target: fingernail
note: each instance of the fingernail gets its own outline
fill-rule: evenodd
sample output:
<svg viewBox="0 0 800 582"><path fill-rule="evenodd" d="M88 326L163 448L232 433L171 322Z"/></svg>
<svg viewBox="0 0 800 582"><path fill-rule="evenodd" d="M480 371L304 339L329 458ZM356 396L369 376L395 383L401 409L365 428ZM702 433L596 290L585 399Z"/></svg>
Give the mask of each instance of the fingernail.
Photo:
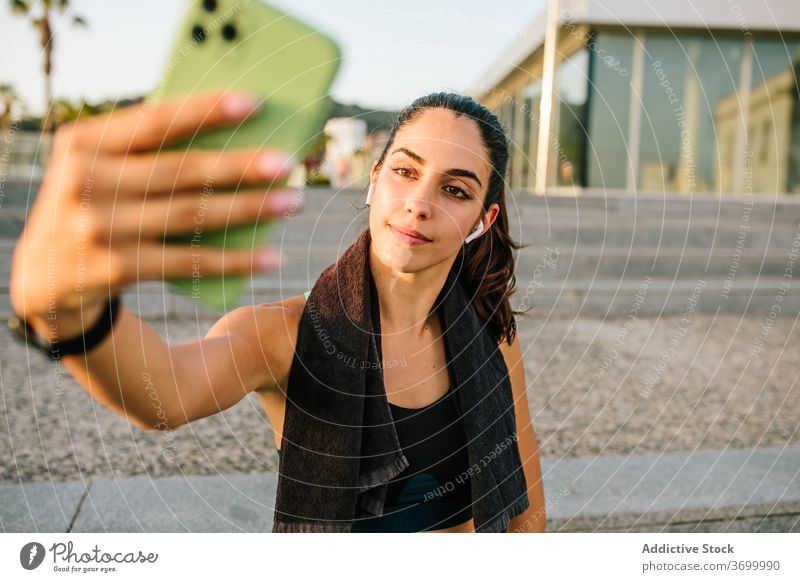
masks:
<svg viewBox="0 0 800 582"><path fill-rule="evenodd" d="M256 161L256 168L263 177L271 179L279 175L289 174L295 165L294 156L284 153L269 152L271 153L264 153L259 155Z"/></svg>
<svg viewBox="0 0 800 582"><path fill-rule="evenodd" d="M285 212L293 209L295 210L303 205L303 200L302 193L298 190L285 189L268 195L267 200L272 209L277 212Z"/></svg>
<svg viewBox="0 0 800 582"><path fill-rule="evenodd" d="M254 111L259 108L259 103L257 99L250 95L237 93L228 95L223 98L222 108L225 113L231 117L236 118L242 117Z"/></svg>
<svg viewBox="0 0 800 582"><path fill-rule="evenodd" d="M268 249L257 252L254 261L254 268L257 270L264 270L277 267L281 262L281 255L279 251Z"/></svg>

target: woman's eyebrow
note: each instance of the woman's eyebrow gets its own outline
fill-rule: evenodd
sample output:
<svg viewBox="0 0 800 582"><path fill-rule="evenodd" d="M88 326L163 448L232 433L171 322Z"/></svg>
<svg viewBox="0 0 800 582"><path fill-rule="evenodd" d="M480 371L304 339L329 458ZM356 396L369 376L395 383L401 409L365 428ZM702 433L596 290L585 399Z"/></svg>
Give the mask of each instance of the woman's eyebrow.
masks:
<svg viewBox="0 0 800 582"><path fill-rule="evenodd" d="M466 169L452 168L444 172L444 174L456 177L465 177L474 180L482 189L482 184L475 173ZM425 166L425 160L416 153L404 147L399 147L392 151L392 155L396 153L403 153L421 165Z"/></svg>

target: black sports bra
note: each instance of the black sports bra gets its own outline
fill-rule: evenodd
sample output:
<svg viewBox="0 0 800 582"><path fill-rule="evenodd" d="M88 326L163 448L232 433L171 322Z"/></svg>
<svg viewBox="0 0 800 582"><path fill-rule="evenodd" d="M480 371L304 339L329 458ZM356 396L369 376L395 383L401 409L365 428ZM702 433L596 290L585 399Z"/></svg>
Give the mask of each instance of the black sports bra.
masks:
<svg viewBox="0 0 800 582"><path fill-rule="evenodd" d="M449 390L443 397L425 407L412 409L389 404L401 447L410 464L406 469L388 483L383 515L354 520L352 532L420 532L447 528L463 523L472 517L470 480L467 470L469 465L465 435L455 407L453 391Z"/></svg>
<svg viewBox="0 0 800 582"><path fill-rule="evenodd" d="M411 409L389 404L402 450L411 465L388 483L383 515L357 520L353 524L352 532L415 532L442 529L463 523L472 517L470 480L467 472L468 462L466 439L455 406L453 393L451 389L438 400L422 408Z"/></svg>

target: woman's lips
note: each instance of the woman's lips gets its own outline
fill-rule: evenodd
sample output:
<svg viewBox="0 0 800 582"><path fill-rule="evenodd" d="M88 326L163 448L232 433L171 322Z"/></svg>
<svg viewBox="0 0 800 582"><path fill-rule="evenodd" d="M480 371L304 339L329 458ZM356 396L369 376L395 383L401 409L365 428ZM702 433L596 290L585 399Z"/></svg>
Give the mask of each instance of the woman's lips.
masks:
<svg viewBox="0 0 800 582"><path fill-rule="evenodd" d="M395 237L402 241L412 245L423 244L431 241L429 241L409 235L395 228L391 225L389 225L390 230L391 230Z"/></svg>

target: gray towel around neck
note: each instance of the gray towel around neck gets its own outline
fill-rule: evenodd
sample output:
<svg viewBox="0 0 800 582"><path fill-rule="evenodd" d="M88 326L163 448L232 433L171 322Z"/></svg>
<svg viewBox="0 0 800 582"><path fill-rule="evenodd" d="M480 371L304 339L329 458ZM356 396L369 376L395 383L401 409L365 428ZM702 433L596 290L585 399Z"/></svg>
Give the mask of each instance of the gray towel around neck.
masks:
<svg viewBox="0 0 800 582"><path fill-rule="evenodd" d="M351 532L353 520L382 514L388 482L410 465L400 447L383 383L380 349L379 312L376 292L369 265L370 231L366 228L335 264L323 271L312 289L302 313L288 384L273 532ZM476 532L504 532L510 520L529 508L526 482L519 454L512 390L507 367L499 349L466 298L458 277L463 259L463 252L454 264L432 310L440 311L447 358L455 379L455 401L467 441L473 515Z"/></svg>

